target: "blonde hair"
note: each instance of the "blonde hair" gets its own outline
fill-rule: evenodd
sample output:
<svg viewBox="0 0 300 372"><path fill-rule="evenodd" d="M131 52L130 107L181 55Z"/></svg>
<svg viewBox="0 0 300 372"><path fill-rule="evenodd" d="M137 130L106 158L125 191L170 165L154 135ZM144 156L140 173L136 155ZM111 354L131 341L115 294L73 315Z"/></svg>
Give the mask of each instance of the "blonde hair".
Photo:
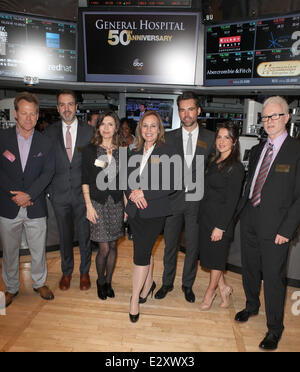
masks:
<svg viewBox="0 0 300 372"><path fill-rule="evenodd" d="M136 129L136 135L137 143L134 151L138 151L142 149L145 141L141 133L141 128L146 117L151 116L155 116L158 122L159 131L158 136L158 137L155 144L158 146L160 146L165 143L164 132L164 127L162 119L160 115L155 111L147 111L140 119Z"/></svg>

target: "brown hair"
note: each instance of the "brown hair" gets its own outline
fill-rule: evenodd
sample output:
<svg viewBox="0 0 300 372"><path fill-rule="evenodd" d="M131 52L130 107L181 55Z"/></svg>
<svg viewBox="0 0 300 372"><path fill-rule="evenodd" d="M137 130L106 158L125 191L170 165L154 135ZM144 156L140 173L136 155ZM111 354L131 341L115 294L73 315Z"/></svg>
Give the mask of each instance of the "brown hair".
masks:
<svg viewBox="0 0 300 372"><path fill-rule="evenodd" d="M218 125L215 136L215 140L216 140L220 130L221 128L227 129L229 135L232 140L233 144L232 145L232 150L230 154L225 160L218 164L218 168L220 172L224 167L229 167L228 172L232 169L233 164L240 161L240 154L239 133L239 129L237 125L230 121L226 121L228 122L221 123ZM209 165L210 165L216 161L220 158L220 153L216 147L209 160L208 166Z"/></svg>
<svg viewBox="0 0 300 372"><path fill-rule="evenodd" d="M39 100L37 96L35 94L31 93L25 91L18 94L17 95L14 100L14 105L15 111L18 111L18 106L20 101L23 100L24 100L30 103L34 103L36 106L37 112L39 112Z"/></svg>
<svg viewBox="0 0 300 372"><path fill-rule="evenodd" d="M63 89L65 90L60 90L57 94L57 104L60 96L61 95L71 95L74 99L75 103L77 103L77 99L76 95L74 91L67 89Z"/></svg>
<svg viewBox="0 0 300 372"><path fill-rule="evenodd" d="M165 143L163 122L161 116L155 111L147 111L140 119L136 129L136 137L137 141L136 146L134 150L137 151L141 150L143 148L145 140L142 136L141 132L141 128L143 124L145 118L149 116L155 116L158 122L159 130L158 137L156 141L156 146L160 146Z"/></svg>
<svg viewBox="0 0 300 372"><path fill-rule="evenodd" d="M106 111L101 113L97 121L93 138L92 137L91 143L98 146L102 144L103 140L103 138L100 133L99 128L103 123L104 118L109 116L113 118L116 126L114 136L113 134L112 143L113 145L119 147L119 137L120 121L118 115L113 111Z"/></svg>
<svg viewBox="0 0 300 372"><path fill-rule="evenodd" d="M200 100L198 95L191 91L186 91L177 97L177 106L179 107L181 101L186 100L188 100L193 99L196 106L198 109L199 107L201 108L200 104Z"/></svg>

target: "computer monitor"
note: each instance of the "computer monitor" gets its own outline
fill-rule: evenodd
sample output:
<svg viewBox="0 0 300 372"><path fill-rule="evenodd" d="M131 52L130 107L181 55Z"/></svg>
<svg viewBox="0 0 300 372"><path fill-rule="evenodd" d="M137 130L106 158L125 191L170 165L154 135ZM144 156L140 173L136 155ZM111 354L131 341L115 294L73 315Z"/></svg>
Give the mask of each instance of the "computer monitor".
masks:
<svg viewBox="0 0 300 372"><path fill-rule="evenodd" d="M40 79L64 81L77 81L77 24L73 22L60 21L51 19L24 15L10 13L0 12L0 77L7 78L23 78L26 76L36 77Z"/></svg>

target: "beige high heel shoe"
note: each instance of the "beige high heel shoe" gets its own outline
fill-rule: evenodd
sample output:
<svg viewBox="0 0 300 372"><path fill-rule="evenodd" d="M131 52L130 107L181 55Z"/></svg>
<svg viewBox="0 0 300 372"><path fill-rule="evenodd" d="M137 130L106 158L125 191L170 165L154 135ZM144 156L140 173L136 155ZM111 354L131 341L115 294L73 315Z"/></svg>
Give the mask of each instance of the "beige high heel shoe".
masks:
<svg viewBox="0 0 300 372"><path fill-rule="evenodd" d="M213 302L215 299L217 295L215 292L211 299L209 303L205 302L204 303L204 299L200 305L200 311L206 311L210 310L211 306L212 306Z"/></svg>
<svg viewBox="0 0 300 372"><path fill-rule="evenodd" d="M220 289L220 293L222 300L222 302L218 305L222 308L228 308L230 305L230 297L233 293L233 288L229 286L227 286L222 292Z"/></svg>

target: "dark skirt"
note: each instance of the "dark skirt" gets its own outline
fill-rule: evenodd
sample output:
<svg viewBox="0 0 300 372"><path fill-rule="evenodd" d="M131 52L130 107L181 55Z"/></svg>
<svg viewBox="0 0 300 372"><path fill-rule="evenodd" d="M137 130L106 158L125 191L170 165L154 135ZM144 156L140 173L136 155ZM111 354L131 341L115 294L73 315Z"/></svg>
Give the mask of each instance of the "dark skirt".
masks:
<svg viewBox="0 0 300 372"><path fill-rule="evenodd" d="M200 225L199 239L200 257L200 266L207 269L225 271L227 262L228 253L231 240L229 237L224 234L222 240L215 242L211 242L211 236L212 230L209 229L201 224Z"/></svg>
<svg viewBox="0 0 300 372"><path fill-rule="evenodd" d="M158 237L162 233L165 223L166 217L146 218L141 218L138 211L134 218L128 216L128 221L133 235L134 251L133 260L135 265L146 266L150 264L151 257L153 248Z"/></svg>
<svg viewBox="0 0 300 372"><path fill-rule="evenodd" d="M124 205L123 200L115 203L113 199L110 195L105 203L101 204L92 199L92 204L96 211L99 217L96 224L90 223L90 239L96 242L106 242L118 240L120 237L124 236Z"/></svg>

